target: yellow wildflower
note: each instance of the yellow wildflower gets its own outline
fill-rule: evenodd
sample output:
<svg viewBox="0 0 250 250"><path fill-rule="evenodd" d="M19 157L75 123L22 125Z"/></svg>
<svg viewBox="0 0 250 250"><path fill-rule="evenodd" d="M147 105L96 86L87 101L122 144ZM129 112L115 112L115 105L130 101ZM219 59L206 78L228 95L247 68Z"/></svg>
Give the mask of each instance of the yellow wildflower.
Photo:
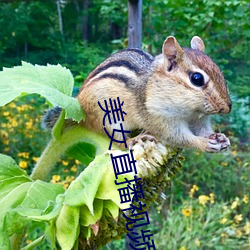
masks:
<svg viewBox="0 0 250 250"><path fill-rule="evenodd" d="M73 176L67 176L66 179L67 182L71 182L76 178Z"/></svg>
<svg viewBox="0 0 250 250"><path fill-rule="evenodd" d="M248 195L244 195L243 200L243 201L246 205L249 201L249 199Z"/></svg>
<svg viewBox="0 0 250 250"><path fill-rule="evenodd" d="M17 121L14 119L10 121L12 122L11 123L12 127L17 127L18 125Z"/></svg>
<svg viewBox="0 0 250 250"><path fill-rule="evenodd" d="M26 123L26 128L28 129L32 129L33 123L33 121L31 120L27 122Z"/></svg>
<svg viewBox="0 0 250 250"><path fill-rule="evenodd" d="M71 167L71 171L76 172L77 172L77 168L76 165L74 165Z"/></svg>
<svg viewBox="0 0 250 250"><path fill-rule="evenodd" d="M61 175L53 175L52 178L51 182L54 183L58 183L59 182L61 177L59 176Z"/></svg>
<svg viewBox="0 0 250 250"><path fill-rule="evenodd" d="M9 136L7 132L3 130L0 130L0 133L1 137L8 138L8 136Z"/></svg>
<svg viewBox="0 0 250 250"><path fill-rule="evenodd" d="M66 190L68 188L69 184L68 182L64 182L63 185L64 189Z"/></svg>
<svg viewBox="0 0 250 250"><path fill-rule="evenodd" d="M237 150L233 150L232 153L234 156L237 155Z"/></svg>
<svg viewBox="0 0 250 250"><path fill-rule="evenodd" d="M224 217L225 218L223 218L220 220L220 224L225 224L228 220L228 219Z"/></svg>
<svg viewBox="0 0 250 250"><path fill-rule="evenodd" d="M29 152L21 152L17 154L19 155L17 156L25 158L29 158Z"/></svg>
<svg viewBox="0 0 250 250"><path fill-rule="evenodd" d="M199 187L197 185L193 185L189 193L189 196L192 198L195 192L199 190Z"/></svg>
<svg viewBox="0 0 250 250"><path fill-rule="evenodd" d="M4 111L6 112L3 112L4 117L5 116L9 116L9 112L8 111Z"/></svg>
<svg viewBox="0 0 250 250"><path fill-rule="evenodd" d="M228 163L226 162L221 162L221 165L226 167L227 165L228 167Z"/></svg>
<svg viewBox="0 0 250 250"><path fill-rule="evenodd" d="M197 237L194 242L197 247L200 247L201 245L201 243L199 239Z"/></svg>
<svg viewBox="0 0 250 250"><path fill-rule="evenodd" d="M21 161L20 163L19 161L19 165L22 169L26 169L28 167L28 163L25 161Z"/></svg>
<svg viewBox="0 0 250 250"><path fill-rule="evenodd" d="M16 106L16 104L12 102L13 103L11 103L8 105L12 108L15 108Z"/></svg>
<svg viewBox="0 0 250 250"><path fill-rule="evenodd" d="M9 152L10 151L10 147L5 147L4 150L4 152Z"/></svg>
<svg viewBox="0 0 250 250"><path fill-rule="evenodd" d="M69 163L67 161L63 160L62 159L62 163L64 166L68 166Z"/></svg>
<svg viewBox="0 0 250 250"><path fill-rule="evenodd" d="M246 234L250 234L250 222L249 221L247 222L246 223L244 227L244 230Z"/></svg>
<svg viewBox="0 0 250 250"><path fill-rule="evenodd" d="M238 224L243 220L243 218L242 214L238 214L240 215L235 215L234 218L235 223Z"/></svg>
<svg viewBox="0 0 250 250"><path fill-rule="evenodd" d="M17 106L17 109L20 113L20 111L24 111L30 109L32 109L32 107L26 104L19 106Z"/></svg>
<svg viewBox="0 0 250 250"><path fill-rule="evenodd" d="M231 207L231 209L235 209L239 204L239 199L237 196L235 200L232 204Z"/></svg>
<svg viewBox="0 0 250 250"><path fill-rule="evenodd" d="M184 208L182 210L182 214L187 217L189 217L192 213L192 209L189 207Z"/></svg>
<svg viewBox="0 0 250 250"><path fill-rule="evenodd" d="M78 160L75 160L75 164L79 165L80 164L82 163Z"/></svg>
<svg viewBox="0 0 250 250"><path fill-rule="evenodd" d="M39 157L32 157L33 161L36 162L38 161Z"/></svg>
<svg viewBox="0 0 250 250"><path fill-rule="evenodd" d="M208 196L204 195L200 195L198 198L200 204L202 204L204 206L210 199Z"/></svg>
<svg viewBox="0 0 250 250"><path fill-rule="evenodd" d="M210 203L212 204L216 201L213 200L215 200L215 196L214 193L210 193L209 195L210 199Z"/></svg>
<svg viewBox="0 0 250 250"><path fill-rule="evenodd" d="M8 138L4 138L3 140L3 144L8 145L9 145L9 139Z"/></svg>
<svg viewBox="0 0 250 250"><path fill-rule="evenodd" d="M237 229L236 232L236 236L241 237L243 233L241 232L242 231Z"/></svg>
<svg viewBox="0 0 250 250"><path fill-rule="evenodd" d="M179 250L186 250L186 247L182 246Z"/></svg>
<svg viewBox="0 0 250 250"><path fill-rule="evenodd" d="M223 238L227 237L227 234L223 232L222 234L221 232L221 237Z"/></svg>

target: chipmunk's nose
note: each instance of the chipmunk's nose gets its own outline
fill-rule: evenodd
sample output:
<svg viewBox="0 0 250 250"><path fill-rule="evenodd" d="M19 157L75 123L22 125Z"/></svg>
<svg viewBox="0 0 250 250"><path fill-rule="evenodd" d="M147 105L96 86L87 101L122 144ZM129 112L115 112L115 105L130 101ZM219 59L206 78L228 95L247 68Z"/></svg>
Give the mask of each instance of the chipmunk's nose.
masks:
<svg viewBox="0 0 250 250"><path fill-rule="evenodd" d="M223 114L227 114L230 113L230 112L232 108L232 103L230 100L224 107L219 110L219 113Z"/></svg>

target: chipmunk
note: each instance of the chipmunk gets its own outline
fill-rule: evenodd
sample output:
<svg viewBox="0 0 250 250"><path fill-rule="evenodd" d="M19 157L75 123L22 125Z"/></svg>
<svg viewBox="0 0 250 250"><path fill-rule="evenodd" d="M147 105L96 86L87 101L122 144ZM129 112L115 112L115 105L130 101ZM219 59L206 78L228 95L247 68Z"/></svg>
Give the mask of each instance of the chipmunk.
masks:
<svg viewBox="0 0 250 250"><path fill-rule="evenodd" d="M87 116L82 125L94 131L104 133L103 122L104 111L99 107L98 102L104 107L104 100L120 98L124 103L122 110L127 114L123 123L124 130L134 130L138 129L145 132L138 137L152 136L157 141L165 145L181 147L191 147L208 152L218 152L226 149L231 145L228 139L223 133L214 133L210 120L210 114L226 114L230 112L232 106L225 80L219 68L204 52L205 48L203 41L200 37L194 36L191 41L191 48L182 48L174 36L168 36L164 42L162 48L162 54L155 57L140 49L126 49L112 55L93 70L88 76L77 97ZM106 129L111 135L113 129L118 128L113 122L110 126L106 121Z"/></svg>

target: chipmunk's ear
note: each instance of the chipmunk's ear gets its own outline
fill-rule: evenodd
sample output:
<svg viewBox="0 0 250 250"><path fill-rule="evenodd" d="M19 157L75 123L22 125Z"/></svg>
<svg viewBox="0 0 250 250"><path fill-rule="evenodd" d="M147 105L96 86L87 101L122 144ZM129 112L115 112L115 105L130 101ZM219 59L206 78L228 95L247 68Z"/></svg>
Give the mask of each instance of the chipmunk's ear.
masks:
<svg viewBox="0 0 250 250"><path fill-rule="evenodd" d="M176 39L175 37L171 36L169 36L164 42L162 49L162 52L165 57L171 62L173 61L177 61L181 60L184 52L183 51Z"/></svg>
<svg viewBox="0 0 250 250"><path fill-rule="evenodd" d="M200 37L196 36L194 36L191 41L191 48L194 49L199 50L203 52L205 51L205 46L203 41Z"/></svg>

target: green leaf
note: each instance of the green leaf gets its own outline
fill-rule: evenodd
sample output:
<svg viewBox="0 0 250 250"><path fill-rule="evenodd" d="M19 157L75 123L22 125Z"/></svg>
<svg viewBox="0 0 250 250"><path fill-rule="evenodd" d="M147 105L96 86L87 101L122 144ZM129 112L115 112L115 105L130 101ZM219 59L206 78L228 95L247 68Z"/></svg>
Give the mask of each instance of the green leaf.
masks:
<svg viewBox="0 0 250 250"><path fill-rule="evenodd" d="M64 189L60 185L56 185L51 183L44 183L41 181L37 181L35 182L31 182L20 185L13 190L5 197L0 201L2 205L0 213L0 222L2 226L2 230L7 231L9 236L14 233L18 232L29 222L28 219L35 220L39 220L39 218L42 222L45 218L40 219L43 212L46 208L49 201L54 200L58 194L64 192ZM46 219L48 220L56 218L60 211L61 207L59 204L49 215Z"/></svg>
<svg viewBox="0 0 250 250"><path fill-rule="evenodd" d="M34 182L33 182L28 191L26 196L20 205L20 207L26 209L27 213L29 208L30 209L36 209L41 212L47 207L48 201L53 200L57 197L58 194L60 194L64 192L64 188L60 185L56 184L43 182L39 180L38 180Z"/></svg>
<svg viewBox="0 0 250 250"><path fill-rule="evenodd" d="M108 209L114 219L116 219L118 217L119 213L119 207L113 202L109 200L104 200L103 207L104 205L104 208Z"/></svg>
<svg viewBox="0 0 250 250"><path fill-rule="evenodd" d="M21 169L11 157L6 155L0 154L0 181L3 180L5 180L9 178L20 176L25 176L28 178L27 174Z"/></svg>
<svg viewBox="0 0 250 250"><path fill-rule="evenodd" d="M57 249L55 248L56 242L56 228L55 221L51 221L46 227L45 234L46 239L50 242L51 246L51 249Z"/></svg>
<svg viewBox="0 0 250 250"><path fill-rule="evenodd" d="M93 214L92 214L86 205L82 206L81 205L80 212L80 225L83 226L87 226L95 224L102 216L103 212L103 203L104 201L99 199L95 199L93 205Z"/></svg>
<svg viewBox="0 0 250 250"><path fill-rule="evenodd" d="M60 65L51 65L43 66L35 65L35 66L25 62L22 62L22 66L17 66L13 68L4 68L2 72L0 72L0 107L8 103L13 100L18 96L36 93L46 98L51 104L55 106L59 106L65 110L66 114L66 118L71 118L74 120L78 121L78 122L84 118L83 110L80 104L76 98L71 97L73 89L74 80L70 71L64 67Z"/></svg>
<svg viewBox="0 0 250 250"><path fill-rule="evenodd" d="M2 225L3 225L2 231L6 233L7 238L12 235L17 234L22 234L23 232L23 228L24 228L32 222L26 217L22 217L15 209L11 209L6 211L3 223Z"/></svg>
<svg viewBox="0 0 250 250"><path fill-rule="evenodd" d="M27 212L26 215L27 216L31 219L38 221L44 221L48 222L53 220L56 219L60 212L63 205L61 204L55 203L57 204L53 204L53 207L51 211L47 213L46 212L47 208L44 210L46 211L41 214L43 215L27 215ZM25 214L21 212L21 211L17 210L20 212L19 213L24 215ZM50 207L50 204L49 205Z"/></svg>
<svg viewBox="0 0 250 250"><path fill-rule="evenodd" d="M23 183L27 182L31 182L30 178L29 178L26 176L16 176L18 177L14 177L3 180L0 181L0 200L5 197L9 193L18 186L22 184Z"/></svg>
<svg viewBox="0 0 250 250"><path fill-rule="evenodd" d="M75 159L77 159L78 160L86 165L87 165L91 162L92 162L95 156L96 152L96 148L91 144L83 142L78 142L80 143L75 144L68 149L66 153L67 154Z"/></svg>
<svg viewBox="0 0 250 250"><path fill-rule="evenodd" d="M120 197L119 193L117 189L127 187L127 183L116 185L115 182L115 177L114 172L111 161L110 160L109 165L106 166L105 170L105 174L102 179L95 197L100 199L113 201L114 203L122 209L124 209L128 207L127 203L120 203ZM128 174L119 175L117 181L118 183L123 182L124 182L124 178L127 178L129 180L134 179L134 177L132 173L128 173ZM115 155L123 154L127 152L120 151L116 151Z"/></svg>
<svg viewBox="0 0 250 250"><path fill-rule="evenodd" d="M22 229L29 224L32 220L36 220L35 216L41 216L44 212L50 214L47 219L55 219L59 213L62 205L63 199L57 198L58 194L64 193L64 188L60 185L50 183L46 183L39 180L32 182L30 178L26 174L26 173L19 168L12 158L4 155L0 155L1 162L0 165L0 202L1 206L0 215L0 240L1 244L0 249L8 249L9 244L9 237L15 233L22 233Z"/></svg>
<svg viewBox="0 0 250 250"><path fill-rule="evenodd" d="M110 157L107 153L96 157L94 161L90 163L90 165L71 183L68 189L65 193L65 199L64 203L71 206L81 206L86 204L92 214L93 214L93 203L95 196L100 184L103 179L104 175L107 173L107 169L111 167Z"/></svg>
<svg viewBox="0 0 250 250"><path fill-rule="evenodd" d="M56 237L62 249L67 250L71 250L73 247L78 236L79 232L79 220L80 208L78 207L74 207L66 205L64 205L61 211L59 216L56 221Z"/></svg>
<svg viewBox="0 0 250 250"><path fill-rule="evenodd" d="M32 184L32 182L27 182L29 183L24 183L20 185L15 188L4 197L0 200L1 205L0 216L0 221L3 220L5 214L7 210L14 208L15 208L21 204L25 197L28 191Z"/></svg>
<svg viewBox="0 0 250 250"><path fill-rule="evenodd" d="M8 237L8 234L4 231L2 229L0 224L0 249L3 250L9 250L11 249L10 245L10 241Z"/></svg>

